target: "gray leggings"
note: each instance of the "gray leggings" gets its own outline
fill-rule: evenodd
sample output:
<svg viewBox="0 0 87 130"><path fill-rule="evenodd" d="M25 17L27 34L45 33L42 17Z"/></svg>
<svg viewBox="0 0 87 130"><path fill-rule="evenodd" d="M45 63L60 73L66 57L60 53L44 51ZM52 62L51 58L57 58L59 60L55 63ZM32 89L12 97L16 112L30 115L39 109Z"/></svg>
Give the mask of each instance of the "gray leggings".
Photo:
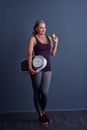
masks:
<svg viewBox="0 0 87 130"><path fill-rule="evenodd" d="M44 111L47 103L47 94L49 89L51 78L51 71L45 71L47 72L41 71L33 75L31 75L32 84L34 93L34 104L36 109L38 113L39 115L40 113L40 112Z"/></svg>

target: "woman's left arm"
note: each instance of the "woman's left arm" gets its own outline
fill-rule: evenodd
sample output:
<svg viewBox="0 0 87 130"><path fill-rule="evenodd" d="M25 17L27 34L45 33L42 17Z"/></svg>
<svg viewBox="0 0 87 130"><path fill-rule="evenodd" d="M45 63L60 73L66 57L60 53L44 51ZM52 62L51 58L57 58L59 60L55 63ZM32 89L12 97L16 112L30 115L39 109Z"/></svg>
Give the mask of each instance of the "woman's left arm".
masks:
<svg viewBox="0 0 87 130"><path fill-rule="evenodd" d="M51 48L50 52L52 56L55 56L57 50L58 42L58 37L56 37L53 39L49 36L51 47ZM53 41L52 40L54 40L54 44Z"/></svg>

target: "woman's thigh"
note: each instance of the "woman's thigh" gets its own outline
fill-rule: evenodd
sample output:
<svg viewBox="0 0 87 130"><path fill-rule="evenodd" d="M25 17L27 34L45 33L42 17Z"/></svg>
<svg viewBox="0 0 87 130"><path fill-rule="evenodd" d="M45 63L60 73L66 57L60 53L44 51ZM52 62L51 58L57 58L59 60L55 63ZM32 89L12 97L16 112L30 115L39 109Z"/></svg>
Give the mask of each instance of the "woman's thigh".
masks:
<svg viewBox="0 0 87 130"><path fill-rule="evenodd" d="M34 89L37 90L40 88L42 77L42 71L39 72L33 75L31 75L32 84Z"/></svg>
<svg viewBox="0 0 87 130"><path fill-rule="evenodd" d="M41 91L45 94L49 93L48 92L51 80L51 78L52 72L50 71L45 71L47 72L43 72L42 75L41 87Z"/></svg>

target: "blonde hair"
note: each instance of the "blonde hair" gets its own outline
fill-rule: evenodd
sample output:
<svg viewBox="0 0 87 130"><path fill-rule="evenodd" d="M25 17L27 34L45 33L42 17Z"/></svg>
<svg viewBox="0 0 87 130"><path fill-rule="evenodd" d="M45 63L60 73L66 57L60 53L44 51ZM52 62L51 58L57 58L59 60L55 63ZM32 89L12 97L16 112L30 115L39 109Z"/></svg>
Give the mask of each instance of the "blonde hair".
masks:
<svg viewBox="0 0 87 130"><path fill-rule="evenodd" d="M43 20L37 20L35 23L34 27L33 25L33 30L32 34L35 36L37 33L37 29L40 24L43 23L45 24L45 21Z"/></svg>

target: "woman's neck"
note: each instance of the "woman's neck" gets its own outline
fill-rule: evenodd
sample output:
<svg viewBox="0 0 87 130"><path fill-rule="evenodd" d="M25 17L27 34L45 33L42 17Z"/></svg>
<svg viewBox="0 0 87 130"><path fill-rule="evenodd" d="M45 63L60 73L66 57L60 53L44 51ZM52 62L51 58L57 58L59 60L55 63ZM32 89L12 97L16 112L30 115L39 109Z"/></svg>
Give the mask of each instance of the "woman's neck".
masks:
<svg viewBox="0 0 87 130"><path fill-rule="evenodd" d="M44 35L39 34L35 35L39 38L44 38L45 37L45 33Z"/></svg>

